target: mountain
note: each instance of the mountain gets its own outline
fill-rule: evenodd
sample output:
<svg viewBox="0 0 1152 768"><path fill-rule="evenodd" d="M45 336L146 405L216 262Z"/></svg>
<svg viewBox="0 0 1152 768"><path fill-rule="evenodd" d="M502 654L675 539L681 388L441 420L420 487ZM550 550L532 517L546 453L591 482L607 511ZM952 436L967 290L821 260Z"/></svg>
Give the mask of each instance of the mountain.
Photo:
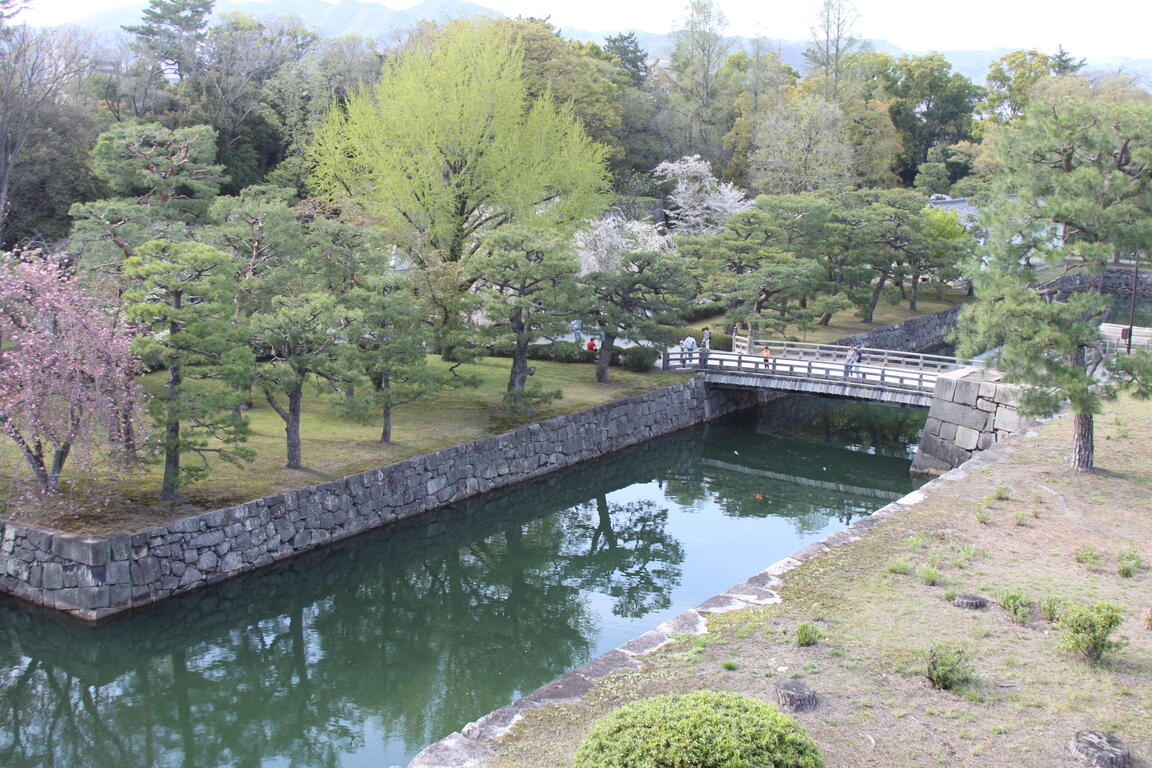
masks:
<svg viewBox="0 0 1152 768"><path fill-rule="evenodd" d="M238 12L259 18L287 15L297 16L307 26L326 36L353 34L387 41L423 20L442 22L452 18L470 18L484 15L500 18L505 14L465 0L426 0L408 9L394 10L367 0L338 0L331 2L316 0L273 0L267 3L248 0L217 0L214 15ZM940 51L957 71L979 84L983 84L990 63L1011 50L1006 48L982 51L962 50ZM117 33L122 26L139 23L146 3L142 0L135 5L118 7L81 19L76 25L105 34ZM1152 59L1115 58L1088 61L1090 69L1112 72L1120 71L1143 79L1145 83L1152 81ZM784 62L803 72L805 65L803 54L807 42L763 38L762 50L777 51ZM634 31L641 46L656 58L666 62L672 48L671 35L625 30ZM606 34L562 26L560 30L565 37L585 41L602 42ZM883 40L869 41L874 50L896 56L926 51L905 51ZM734 47L750 50L752 39L744 37L733 37Z"/></svg>

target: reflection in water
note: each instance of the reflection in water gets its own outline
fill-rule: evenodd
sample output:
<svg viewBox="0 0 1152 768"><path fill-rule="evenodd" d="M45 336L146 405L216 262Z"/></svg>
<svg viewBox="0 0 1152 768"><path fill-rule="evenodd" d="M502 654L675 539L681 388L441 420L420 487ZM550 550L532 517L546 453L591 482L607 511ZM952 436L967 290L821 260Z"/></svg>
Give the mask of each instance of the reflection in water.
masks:
<svg viewBox="0 0 1152 768"><path fill-rule="evenodd" d="M850 416L822 401L789 401L784 407L680 433L547 478L410 521L98 627L86 627L10 602L0 602L0 766L184 766L382 766L404 762L420 748L731 585L909 488L907 450L924 420L921 412L849 405ZM782 437L767 435L790 421L803 425Z"/></svg>

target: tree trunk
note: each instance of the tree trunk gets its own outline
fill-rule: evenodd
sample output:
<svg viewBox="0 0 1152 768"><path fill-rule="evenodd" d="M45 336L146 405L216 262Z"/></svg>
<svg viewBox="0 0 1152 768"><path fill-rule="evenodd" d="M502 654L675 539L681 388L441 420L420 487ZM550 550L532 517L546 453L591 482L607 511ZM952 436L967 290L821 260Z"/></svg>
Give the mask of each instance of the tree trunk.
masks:
<svg viewBox="0 0 1152 768"><path fill-rule="evenodd" d="M510 325L516 340L512 352L512 365L508 381L507 392L521 390L525 387L528 376L532 373L528 364L528 353L529 337L524 326L521 309L517 309L511 319Z"/></svg>
<svg viewBox="0 0 1152 768"><path fill-rule="evenodd" d="M609 383L609 366L616 336L605 333L603 337L597 362L596 373L596 381L599 383Z"/></svg>
<svg viewBox="0 0 1152 768"><path fill-rule="evenodd" d="M1074 432L1073 437L1073 447L1071 459L1072 468L1077 471L1087 472L1092 470L1094 462L1094 430L1093 415L1089 413L1074 413L1073 418Z"/></svg>
<svg viewBox="0 0 1152 768"><path fill-rule="evenodd" d="M909 309L912 313L918 311L918 299L920 280L920 272L915 272L912 276L912 280L909 295Z"/></svg>
<svg viewBox="0 0 1152 768"><path fill-rule="evenodd" d="M391 443L392 431L392 407L387 398L390 385L390 378L388 373L382 373L374 385L377 391L383 393L382 402L382 430L379 442L383 444L387 444Z"/></svg>
<svg viewBox="0 0 1152 768"><path fill-rule="evenodd" d="M884 286L888 279L888 273L886 272L881 275L874 288L862 322L872 324L875 309L879 302Z"/></svg>
<svg viewBox="0 0 1152 768"><path fill-rule="evenodd" d="M298 375L295 380L293 389L288 393L288 409L285 425L287 448L287 455L286 468L297 469L302 468L301 455L300 420L301 415L302 393L304 377Z"/></svg>
<svg viewBox="0 0 1152 768"><path fill-rule="evenodd" d="M178 402L182 385L182 355L173 355L169 361L168 378L166 385L166 396L167 404L165 418L164 457L164 472L160 497L164 501L175 501L179 499L178 493L181 456L180 455L180 423ZM173 327L173 334L180 329Z"/></svg>

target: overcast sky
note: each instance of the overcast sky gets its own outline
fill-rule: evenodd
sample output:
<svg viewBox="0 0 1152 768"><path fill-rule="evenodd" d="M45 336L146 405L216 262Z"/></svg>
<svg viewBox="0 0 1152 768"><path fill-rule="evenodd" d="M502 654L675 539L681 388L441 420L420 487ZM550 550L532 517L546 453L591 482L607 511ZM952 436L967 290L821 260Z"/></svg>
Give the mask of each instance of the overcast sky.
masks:
<svg viewBox="0 0 1152 768"><path fill-rule="evenodd" d="M854 0L859 16L856 29L861 37L886 40L906 50L983 50L995 48L1035 48L1051 53L1060 43L1073 55L1107 59L1117 57L1152 58L1148 32L1152 25L1152 3L1145 0L966 0L962 2L913 2L909 0ZM596 31L614 31L632 28L661 33L673 30L683 18L685 3L680 0L472 0L509 15L550 16L554 24ZM729 21L728 34L806 40L820 0L716 0ZM33 24L59 24L83 18L106 8L127 4L122 0L34 0L22 18ZM414 2L391 0L381 4L395 8L410 7ZM276 0L261 0L273 14Z"/></svg>

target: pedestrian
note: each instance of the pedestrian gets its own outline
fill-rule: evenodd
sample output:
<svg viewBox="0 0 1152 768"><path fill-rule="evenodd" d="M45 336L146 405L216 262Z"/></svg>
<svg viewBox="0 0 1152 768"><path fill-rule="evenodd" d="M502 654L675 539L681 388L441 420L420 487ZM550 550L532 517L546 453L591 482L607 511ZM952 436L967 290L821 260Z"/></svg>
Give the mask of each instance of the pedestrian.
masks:
<svg viewBox="0 0 1152 768"><path fill-rule="evenodd" d="M684 356L683 358L684 362L692 362L697 348L697 344L693 336L689 335L680 342L680 348Z"/></svg>
<svg viewBox="0 0 1152 768"><path fill-rule="evenodd" d="M859 364L862 358L862 347L859 343L850 348L845 358L845 376L848 377L858 374L860 368Z"/></svg>
<svg viewBox="0 0 1152 768"><path fill-rule="evenodd" d="M574 342L579 345L582 339L582 322L580 319L576 319L571 322L571 326L574 338Z"/></svg>
<svg viewBox="0 0 1152 768"><path fill-rule="evenodd" d="M593 352L597 351L596 339L590 337L586 346L587 351Z"/></svg>
<svg viewBox="0 0 1152 768"><path fill-rule="evenodd" d="M702 348L705 350L710 350L711 348L712 334L709 327L704 327L702 331Z"/></svg>

